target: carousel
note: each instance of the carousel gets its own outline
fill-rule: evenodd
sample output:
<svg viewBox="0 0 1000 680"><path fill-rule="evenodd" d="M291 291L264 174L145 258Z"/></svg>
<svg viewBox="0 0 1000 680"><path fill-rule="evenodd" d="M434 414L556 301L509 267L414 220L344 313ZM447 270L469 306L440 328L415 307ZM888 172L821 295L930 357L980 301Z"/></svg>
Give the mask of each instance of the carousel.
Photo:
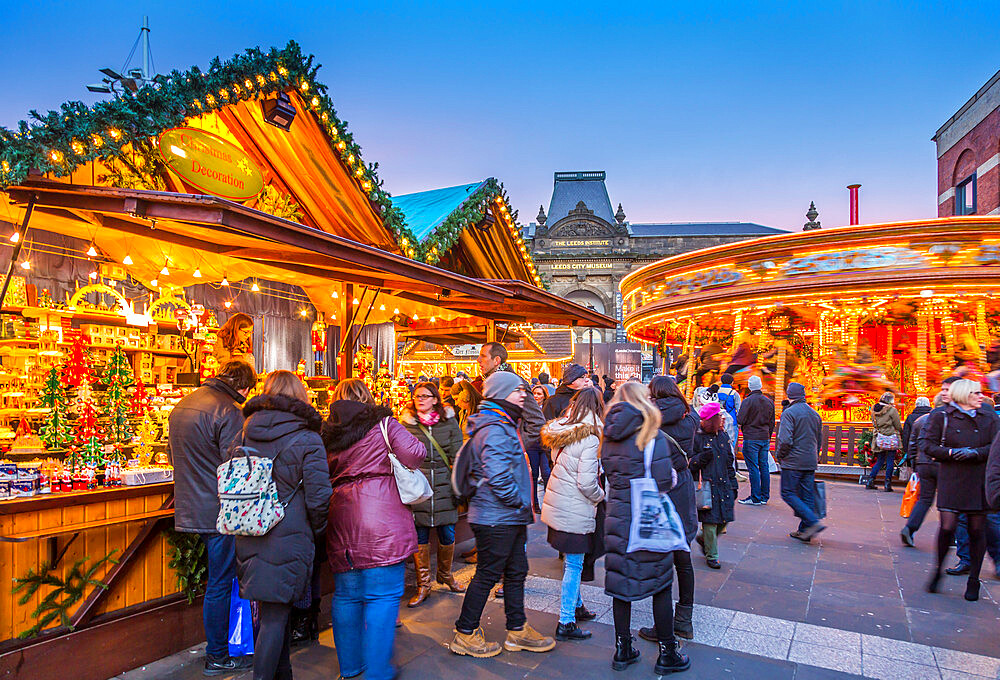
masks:
<svg viewBox="0 0 1000 680"><path fill-rule="evenodd" d="M1000 355L996 339L1000 330L1000 216L966 216L886 224L843 227L768 237L705 249L661 260L631 274L621 283L626 329L629 339L658 345L662 356L675 359L662 369L673 371L690 396L698 386L712 383L722 371L733 374L737 387L745 387L750 375L760 375L779 411L785 388L792 379L805 385L811 401L827 423L870 423L870 407L886 389L896 393L907 411L919 395L933 396L943 378L956 373L981 378L986 388L1000 389Z"/></svg>

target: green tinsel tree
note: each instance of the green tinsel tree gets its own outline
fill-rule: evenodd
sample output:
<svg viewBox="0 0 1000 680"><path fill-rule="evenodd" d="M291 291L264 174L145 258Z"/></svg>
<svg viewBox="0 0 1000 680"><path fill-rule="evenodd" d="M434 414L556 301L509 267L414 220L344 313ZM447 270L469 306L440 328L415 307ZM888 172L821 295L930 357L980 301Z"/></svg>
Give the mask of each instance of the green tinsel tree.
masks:
<svg viewBox="0 0 1000 680"><path fill-rule="evenodd" d="M128 390L134 383L133 371L124 352L121 347L117 347L112 354L107 367L99 382L106 387L101 404L101 414L107 421L105 430L108 440L117 447L130 441L132 436L132 430L129 420L130 401Z"/></svg>
<svg viewBox="0 0 1000 680"><path fill-rule="evenodd" d="M188 599L189 604L194 602L195 598L204 591L207 579L207 555L205 544L197 534L178 532L174 530L167 530L164 534L170 547L170 560L169 565L176 573L178 586Z"/></svg>
<svg viewBox="0 0 1000 680"><path fill-rule="evenodd" d="M68 402L66 394L66 388L61 381L59 372L54 365L46 378L40 400L42 406L50 409L49 414L45 417L41 431L41 437L47 449L52 450L65 448L72 440L72 433L67 414L68 408Z"/></svg>

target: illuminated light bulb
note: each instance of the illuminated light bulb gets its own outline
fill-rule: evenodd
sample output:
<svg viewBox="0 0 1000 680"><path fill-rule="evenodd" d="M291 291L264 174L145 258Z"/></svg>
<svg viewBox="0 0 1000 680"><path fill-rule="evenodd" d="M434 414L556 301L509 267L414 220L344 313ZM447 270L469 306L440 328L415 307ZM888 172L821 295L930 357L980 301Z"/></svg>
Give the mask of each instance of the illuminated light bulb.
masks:
<svg viewBox="0 0 1000 680"><path fill-rule="evenodd" d="M928 298L933 297L934 293L934 291L930 289L925 289L920 291L920 296L923 298Z"/></svg>
<svg viewBox="0 0 1000 680"><path fill-rule="evenodd" d="M354 305L358 305L359 303L358 297L357 299L356 296L353 300L352 304Z"/></svg>
<svg viewBox="0 0 1000 680"><path fill-rule="evenodd" d="M129 254L125 254L127 255L123 258L123 264L126 265L133 265L134 263L132 259Z"/></svg>
<svg viewBox="0 0 1000 680"><path fill-rule="evenodd" d="M419 318L418 314L414 313L413 317L413 320L419 320Z"/></svg>
<svg viewBox="0 0 1000 680"><path fill-rule="evenodd" d="M336 313L332 315L332 320L336 321L337 319Z"/></svg>
<svg viewBox="0 0 1000 680"><path fill-rule="evenodd" d="M309 89L309 85L308 81L303 81L301 85L301 88L303 92L308 92Z"/></svg>
<svg viewBox="0 0 1000 680"><path fill-rule="evenodd" d="M150 281L150 285L153 287L158 287L158 280L155 278Z"/></svg>
<svg viewBox="0 0 1000 680"><path fill-rule="evenodd" d="M339 298L339 294L338 291L334 290L331 295L333 299L337 299Z"/></svg>
<svg viewBox="0 0 1000 680"><path fill-rule="evenodd" d="M202 276L202 272L201 274L200 268L196 268L193 273L192 276L196 278L201 278Z"/></svg>
<svg viewBox="0 0 1000 680"><path fill-rule="evenodd" d="M309 314L308 313L307 309L304 308L300 310L300 315L304 317L305 317Z"/></svg>
<svg viewBox="0 0 1000 680"><path fill-rule="evenodd" d="M75 154L80 155L84 153L84 147L78 140L73 140L71 143L71 148Z"/></svg>
<svg viewBox="0 0 1000 680"><path fill-rule="evenodd" d="M229 309L232 305L232 302L228 300L227 299L224 303L225 308Z"/></svg>
<svg viewBox="0 0 1000 680"><path fill-rule="evenodd" d="M430 322L433 323L437 322L436 321L436 318L433 316L430 317Z"/></svg>
<svg viewBox="0 0 1000 680"><path fill-rule="evenodd" d="M52 161L56 163L62 162L63 157L61 152L57 150L52 150L49 155Z"/></svg>
<svg viewBox="0 0 1000 680"><path fill-rule="evenodd" d="M89 276L90 279L96 279L98 276L98 272L96 271L91 271L88 276Z"/></svg>
<svg viewBox="0 0 1000 680"><path fill-rule="evenodd" d="M261 291L256 281L252 284L251 288L251 292L257 292Z"/></svg>
<svg viewBox="0 0 1000 680"><path fill-rule="evenodd" d="M30 262L31 261L25 260L20 265L22 269L26 270L30 270Z"/></svg>
<svg viewBox="0 0 1000 680"><path fill-rule="evenodd" d="M221 286L226 286L228 287L230 285L225 275L220 283Z"/></svg>
<svg viewBox="0 0 1000 680"><path fill-rule="evenodd" d="M394 308L393 313L397 315L401 312L399 310L398 308Z"/></svg>
<svg viewBox="0 0 1000 680"><path fill-rule="evenodd" d="M87 248L87 257L97 257L97 248L95 248L93 243L91 243L89 248Z"/></svg>
<svg viewBox="0 0 1000 680"><path fill-rule="evenodd" d="M380 305L380 311L385 311L386 308L384 304Z"/></svg>
<svg viewBox="0 0 1000 680"><path fill-rule="evenodd" d="M160 275L167 276L169 275L169 271L166 262L164 266L160 271Z"/></svg>
<svg viewBox="0 0 1000 680"><path fill-rule="evenodd" d="M20 236L19 232L15 231L10 235L9 239L11 243L16 243L20 240Z"/></svg>
<svg viewBox="0 0 1000 680"><path fill-rule="evenodd" d="M318 107L320 103L320 101L317 97L313 97L311 100L311 105L314 107Z"/></svg>
<svg viewBox="0 0 1000 680"><path fill-rule="evenodd" d="M119 130L115 128L108 129L108 135L114 140L118 140L122 134Z"/></svg>

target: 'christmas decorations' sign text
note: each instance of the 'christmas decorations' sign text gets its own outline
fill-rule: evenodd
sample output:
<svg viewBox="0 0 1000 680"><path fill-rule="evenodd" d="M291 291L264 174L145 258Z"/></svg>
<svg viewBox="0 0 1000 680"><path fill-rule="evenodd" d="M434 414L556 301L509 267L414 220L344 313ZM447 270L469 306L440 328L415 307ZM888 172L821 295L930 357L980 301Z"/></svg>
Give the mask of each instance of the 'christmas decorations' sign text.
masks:
<svg viewBox="0 0 1000 680"><path fill-rule="evenodd" d="M251 158L240 148L215 134L192 128L183 127L162 132L159 141L159 151L165 163L186 182L202 192L237 201L246 201L258 195L263 190L263 177Z"/></svg>

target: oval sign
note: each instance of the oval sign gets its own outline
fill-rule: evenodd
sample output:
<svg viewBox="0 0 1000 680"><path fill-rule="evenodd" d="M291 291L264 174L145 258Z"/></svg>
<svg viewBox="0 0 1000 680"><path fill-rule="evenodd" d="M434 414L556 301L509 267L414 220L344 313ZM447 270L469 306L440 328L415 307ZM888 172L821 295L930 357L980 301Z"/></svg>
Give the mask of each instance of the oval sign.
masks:
<svg viewBox="0 0 1000 680"><path fill-rule="evenodd" d="M243 150L217 135L196 128L182 127L162 132L159 141L159 152L165 163L188 183L197 189L205 193L236 201L246 201L259 195L263 188L263 176L253 161Z"/></svg>

